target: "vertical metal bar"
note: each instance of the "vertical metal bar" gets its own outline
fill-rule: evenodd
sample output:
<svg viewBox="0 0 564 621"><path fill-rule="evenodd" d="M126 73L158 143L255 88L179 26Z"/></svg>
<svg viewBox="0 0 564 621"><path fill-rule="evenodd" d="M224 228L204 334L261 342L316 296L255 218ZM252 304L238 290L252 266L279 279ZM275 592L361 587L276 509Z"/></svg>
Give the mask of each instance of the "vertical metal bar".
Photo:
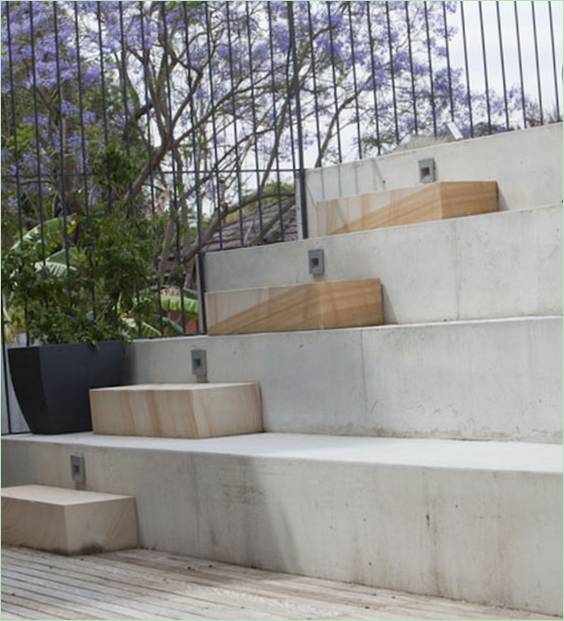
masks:
<svg viewBox="0 0 564 621"><path fill-rule="evenodd" d="M10 11L10 3L5 3L7 31L8 63L9 74L11 123L13 139L14 167L14 173L16 188L16 203L18 218L18 233L20 244L23 242L24 229L23 216L23 210L21 194L19 147L17 132L17 116L15 98L15 89L13 63ZM28 309L26 300L24 307L24 318L26 329L26 346L29 346L29 332L27 328ZM4 309L2 304L2 314Z"/></svg>
<svg viewBox="0 0 564 621"><path fill-rule="evenodd" d="M163 51L163 58L167 103L166 107L167 127L171 148L171 169L173 189L173 200L176 231L176 259L178 263L178 267L182 268L182 259L180 245L180 227L178 201L177 180L176 161L175 152L177 148L176 142L174 136L174 127L172 121L172 99L170 73L168 54L166 47ZM163 26L163 35L165 46L168 41L168 32L166 10L166 3L161 3L159 7L161 11ZM183 283L181 282L179 286L181 305L182 330L185 334L186 320L186 314L185 309Z"/></svg>
<svg viewBox="0 0 564 621"><path fill-rule="evenodd" d="M555 45L554 28L553 23L552 8L550 0L548 3L549 24L550 28L551 42L552 59L553 69L554 89L555 93L555 104L556 118L560 119L559 95L558 82L558 74L556 56Z"/></svg>
<svg viewBox="0 0 564 621"><path fill-rule="evenodd" d="M267 3L267 8L269 28L269 47L270 57L271 79L272 102L273 116L273 129L275 142L274 146L275 150L275 164L277 188L278 210L281 239L284 242L285 236L282 208L280 166L279 153L279 141L277 141L278 133L280 129L278 124L277 117L276 92L275 67L274 54L273 29L271 5Z"/></svg>
<svg viewBox="0 0 564 621"><path fill-rule="evenodd" d="M121 79L122 99L124 114L124 128L126 153L129 160L131 157L131 143L129 121L129 108L127 90L127 80L126 51L123 17L123 2L119 1L118 6L121 55ZM131 179L128 184L128 215L134 216L133 209L132 184Z"/></svg>
<svg viewBox="0 0 564 621"><path fill-rule="evenodd" d="M314 109L316 128L316 140L318 152L319 166L322 166L321 147L321 135L319 109L317 77L316 70L316 63L314 43L313 28L311 9L311 2L306 2L308 17L308 30L310 50L312 82L313 86ZM270 3L267 4L270 10Z"/></svg>
<svg viewBox="0 0 564 621"><path fill-rule="evenodd" d="M204 5L204 9L206 32L206 41L208 60L208 77L210 89L211 115L213 138L212 138L214 162L213 167L215 179L215 189L216 205L218 217L218 223L219 243L220 249L223 249L223 219L220 189L220 182L218 166L219 158L217 147L217 130L215 104L215 96L213 80L211 39L211 24L209 16L209 6L207 2Z"/></svg>
<svg viewBox="0 0 564 621"><path fill-rule="evenodd" d="M196 201L198 249L197 256L197 267L198 288L200 295L200 301L199 316L201 319L202 333L207 333L207 321L205 301L205 276L204 272L205 254L203 248L202 225L203 213L200 189L199 163L196 142L196 114L194 102L194 93L191 68L190 38L189 33L187 7L187 2L182 2L183 10L187 71L188 86L190 90L189 99L189 109L190 121L192 129L192 156L194 172L195 200Z"/></svg>
<svg viewBox="0 0 564 621"><path fill-rule="evenodd" d="M44 213L42 173L40 145L39 124L37 95L36 57L34 23L33 14L34 10L33 7L34 3L30 0L29 4L30 14L30 35L31 53L32 75L32 96L33 104L35 144L38 194L41 244L42 252L42 260L45 267L46 262L46 252L44 224L45 220Z"/></svg>
<svg viewBox="0 0 564 621"><path fill-rule="evenodd" d="M326 2L329 25L330 55L331 59L333 95L335 110L336 131L337 135L338 157L339 164L342 162L342 148L340 131L339 110L337 89L336 66L334 48L333 26L332 21L331 6L331 2Z"/></svg>
<svg viewBox="0 0 564 621"><path fill-rule="evenodd" d="M418 120L417 115L416 94L415 77L413 59L411 31L409 8L409 2L405 0L404 4L407 35L409 60L411 81L411 93L413 110L414 124L414 128L415 134L418 134Z"/></svg>
<svg viewBox="0 0 564 621"><path fill-rule="evenodd" d="M521 91L521 101L523 117L523 127L526 128L527 126L526 110L525 95L523 74L522 57L520 35L519 25L518 4L516 0L514 3L514 10L515 22L518 57L519 71Z"/></svg>
<svg viewBox="0 0 564 621"><path fill-rule="evenodd" d="M90 217L90 213L88 195L88 175L87 166L86 143L84 120L84 107L82 81L82 68L79 26L78 11L78 2L75 0L73 4L74 8L75 49L77 68L77 81L78 91L79 113L80 136L81 142L81 172L83 183L84 203L87 222Z"/></svg>
<svg viewBox="0 0 564 621"><path fill-rule="evenodd" d="M256 197L257 201L260 242L264 243L262 204L262 185L259 170L260 166L259 161L256 106L254 105L255 95L255 89L253 73L253 55L251 35L251 17L249 9L249 3L245 1L246 21L246 26L248 49L248 64L249 72L251 105L252 109L251 115L252 119L254 160L256 172L255 174L257 187Z"/></svg>
<svg viewBox="0 0 564 621"><path fill-rule="evenodd" d="M69 245L68 232L67 211L65 193L64 171L65 167L64 156L64 142L63 119L61 79L60 60L60 51L58 29L58 19L57 2L52 2L53 12L54 39L55 45L55 61L57 84L58 121L59 137L59 185L60 203L62 211L63 227L63 239L65 263L68 272L70 269Z"/></svg>
<svg viewBox="0 0 564 621"><path fill-rule="evenodd" d="M3 295L0 291L0 301L1 307L0 311L1 325L2 351L2 361L3 379L6 410L6 415L8 434L12 434L13 429L11 415L10 393L8 388L9 386L9 381L7 368L8 366L7 360L8 358L7 353L5 329Z"/></svg>
<svg viewBox="0 0 564 621"><path fill-rule="evenodd" d="M533 0L531 0L531 4L532 24L534 44L535 56L535 60L537 76L538 99L539 103L540 125L544 124L544 116L543 109L542 92L540 68L537 31L536 24L536 14Z"/></svg>
<svg viewBox="0 0 564 621"><path fill-rule="evenodd" d="M293 8L293 2L287 2L289 33L289 37L292 50L293 72L293 80L295 93L296 103L297 137L298 143L298 156L299 166L298 173L300 189L300 204L302 224L302 235L305 240L309 235L308 227L306 182L303 141L300 93L299 70L297 54L297 46Z"/></svg>
<svg viewBox="0 0 564 621"><path fill-rule="evenodd" d="M485 86L486 107L487 111L488 129L488 133L492 134L491 111L487 65L487 61L485 39L484 26L483 19L482 2L478 2L479 14L479 18L481 37L483 63Z"/></svg>
<svg viewBox="0 0 564 621"><path fill-rule="evenodd" d="M244 233L244 217L242 205L242 194L241 171L239 151L239 139L237 123L237 113L235 93L235 83L231 24L231 20L229 2L225 2L226 18L227 27L228 47L229 68L231 91L231 98L233 121L233 128L234 144L237 192L239 204L239 224L240 244L242 248L245 244ZM274 121L276 124L276 112L274 109Z"/></svg>
<svg viewBox="0 0 564 621"><path fill-rule="evenodd" d="M358 96L358 88L356 68L356 63L354 41L351 2L347 3L349 23L350 44L352 67L353 83L355 98L355 112L358 147L358 154L360 160L363 156L362 149L362 142L360 126L360 114Z"/></svg>
<svg viewBox="0 0 564 621"><path fill-rule="evenodd" d="M127 77L126 52L123 17L123 2L118 2L119 25L121 56L121 79L122 97L124 116L124 129L126 148L126 154L129 161L131 158L131 147L128 98L127 93ZM137 216L134 212L132 190L132 182L130 178L128 185L128 200L127 217L133 217ZM138 337L142 337L142 326L141 321L138 317L137 322L137 327ZM139 305L139 297L138 282L134 283L136 301Z"/></svg>
<svg viewBox="0 0 564 621"><path fill-rule="evenodd" d="M508 100L505 65L505 61L502 30L501 24L500 7L499 0L496 0L496 6L498 35L500 56L503 90L506 129L510 128Z"/></svg>
<svg viewBox="0 0 564 621"><path fill-rule="evenodd" d="M380 137L379 120L379 114L376 79L376 67L374 49L374 39L372 30L372 26L370 8L371 3L366 1L367 19L371 64L372 82L373 98L377 148L378 155L380 155L382 150Z"/></svg>
<svg viewBox="0 0 564 621"><path fill-rule="evenodd" d="M190 121L192 129L192 137L191 141L192 149L192 155L194 170L194 175L195 195L197 215L197 224L198 250L201 251L203 246L202 227L203 212L200 191L199 165L197 148L196 143L196 112L194 102L194 92L192 78L189 28L188 26L189 22L187 12L187 2L182 3L183 8L184 26L188 86L190 90L189 99L189 109Z"/></svg>
<svg viewBox="0 0 564 621"><path fill-rule="evenodd" d="M146 46L143 1L139 1L139 8L140 30L143 73L143 84L144 104L146 109L147 127L147 159L149 174L151 214L155 218L155 201L154 172L152 162L153 157L152 152L151 121L151 105L149 99L148 83L149 79L148 63L150 62L150 52ZM161 283L158 268L158 257L155 258L156 278L156 286L159 320L159 327L161 336L164 336L163 310L162 306Z"/></svg>
<svg viewBox="0 0 564 621"><path fill-rule="evenodd" d="M205 253L200 251L197 253L198 271L198 277L200 297L200 311L199 315L201 318L202 333L207 334L207 318L205 298L206 289L205 268Z"/></svg>
<svg viewBox="0 0 564 621"><path fill-rule="evenodd" d="M424 12L426 35L429 71L430 89L430 99L433 121L433 130L434 136L437 136L437 126L436 111L434 93L434 83L432 62L432 58L430 34L427 1L424 1L423 5L424 7Z"/></svg>
<svg viewBox="0 0 564 621"><path fill-rule="evenodd" d="M464 7L464 3L460 2L462 33L463 41L464 59L466 79L467 95L467 101L469 116L470 132L470 136L474 138L474 131L472 107L472 100L470 78L468 59L468 55L466 31Z"/></svg>
<svg viewBox="0 0 564 621"><path fill-rule="evenodd" d="M102 114L103 135L104 139L104 146L107 151L109 144L109 138L107 112L106 89L105 79L104 58L102 31L101 9L100 0L97 0L96 7L96 12L98 28L98 36L99 58L101 82ZM106 165L106 175L108 187L107 190L108 210L111 211L113 206L113 200L110 179L110 174Z"/></svg>
<svg viewBox="0 0 564 621"><path fill-rule="evenodd" d="M393 106L394 120L395 138L397 145L400 142L398 117L397 110L397 101L395 85L395 76L393 52L392 45L391 24L390 20L389 3L387 0L385 3L386 18L388 41L388 48L390 63L390 73L392 90Z"/></svg>
<svg viewBox="0 0 564 621"><path fill-rule="evenodd" d="M452 85L452 79L450 58L448 25L447 20L447 16L446 3L442 1L444 34L446 54L447 68L447 73L449 93L449 99L451 119L454 123L455 118Z"/></svg>

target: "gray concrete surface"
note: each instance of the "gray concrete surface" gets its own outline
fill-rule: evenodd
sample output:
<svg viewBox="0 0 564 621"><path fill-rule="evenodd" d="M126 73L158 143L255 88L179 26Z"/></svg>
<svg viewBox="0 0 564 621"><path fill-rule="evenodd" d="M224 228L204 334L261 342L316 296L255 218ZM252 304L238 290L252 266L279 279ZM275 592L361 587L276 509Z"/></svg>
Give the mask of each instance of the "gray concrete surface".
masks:
<svg viewBox="0 0 564 621"><path fill-rule="evenodd" d="M264 423L266 431L340 434L518 440L541 442L561 441L562 413L562 323L559 317L529 318L454 322L339 330L135 341L129 348L127 360L130 383L189 382L198 380L191 373L191 349L207 350L208 381L258 381L261 387Z"/></svg>
<svg viewBox="0 0 564 621"><path fill-rule="evenodd" d="M71 487L70 454L83 454L86 466L88 489L136 496L142 546L261 568L433 595L557 614L562 611L562 452L559 446L516 443L329 437L286 434L261 434L209 440L172 440L71 434L53 437L21 437L2 440L3 475L5 486L33 482Z"/></svg>

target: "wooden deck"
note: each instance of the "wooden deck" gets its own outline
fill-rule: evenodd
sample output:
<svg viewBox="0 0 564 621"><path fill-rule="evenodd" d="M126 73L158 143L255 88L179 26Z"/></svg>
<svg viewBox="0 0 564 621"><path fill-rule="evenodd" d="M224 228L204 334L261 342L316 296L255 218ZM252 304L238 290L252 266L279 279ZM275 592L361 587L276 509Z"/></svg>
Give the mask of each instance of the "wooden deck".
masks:
<svg viewBox="0 0 564 621"><path fill-rule="evenodd" d="M2 618L47 619L336 619L545 619L550 617L517 611L475 605L443 599L252 569L176 555L140 549L70 558L21 548L2 546Z"/></svg>

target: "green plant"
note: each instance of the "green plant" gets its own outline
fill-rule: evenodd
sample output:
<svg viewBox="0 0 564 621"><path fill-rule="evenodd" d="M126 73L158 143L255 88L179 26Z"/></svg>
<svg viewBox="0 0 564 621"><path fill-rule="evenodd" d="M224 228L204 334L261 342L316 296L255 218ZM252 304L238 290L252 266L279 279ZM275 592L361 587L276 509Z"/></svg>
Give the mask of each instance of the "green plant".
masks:
<svg viewBox="0 0 564 621"><path fill-rule="evenodd" d="M3 259L2 271L5 312L8 326L12 333L28 331L32 339L47 343L87 342L94 343L102 340L127 339L134 335L153 336L161 332L153 325L159 314L159 299L155 287L154 259L158 251L157 221L129 218L120 212L87 218L76 215L67 221L67 244L65 250L63 222L58 218L44 222L42 235L40 226L30 230L11 248ZM187 312L197 316L197 302L188 299ZM164 316L164 327L174 334L179 328ZM167 306L174 305L175 301L167 298Z"/></svg>

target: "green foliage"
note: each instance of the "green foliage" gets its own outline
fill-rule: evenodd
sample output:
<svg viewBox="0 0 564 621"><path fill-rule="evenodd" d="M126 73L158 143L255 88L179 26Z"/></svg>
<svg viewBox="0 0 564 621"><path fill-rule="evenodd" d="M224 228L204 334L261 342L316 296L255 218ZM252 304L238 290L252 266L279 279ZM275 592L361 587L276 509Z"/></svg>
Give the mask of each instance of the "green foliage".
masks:
<svg viewBox="0 0 564 621"><path fill-rule="evenodd" d="M123 147L117 143L110 143L108 146L97 151L94 155L93 168L93 172L99 185L107 191L112 193L114 197L118 196L123 196L126 192L129 184L133 183L134 180L139 171L136 164L137 158L128 155Z"/></svg>
<svg viewBox="0 0 564 621"><path fill-rule="evenodd" d="M94 343L101 340L126 339L139 331L149 333L149 320L159 315L156 296L149 293L154 282L154 258L156 254L154 225L151 221L129 219L117 212L87 221L76 216L72 224L81 231L76 244L68 249L69 265L67 270L66 253L61 247L61 230L57 223L50 221L45 231L45 246L52 250L51 255L43 256L43 246L34 229L27 233L22 243L16 243L3 259L2 272L7 316L13 330L29 331L31 338L47 343L86 342ZM55 242L59 234L59 245Z"/></svg>

